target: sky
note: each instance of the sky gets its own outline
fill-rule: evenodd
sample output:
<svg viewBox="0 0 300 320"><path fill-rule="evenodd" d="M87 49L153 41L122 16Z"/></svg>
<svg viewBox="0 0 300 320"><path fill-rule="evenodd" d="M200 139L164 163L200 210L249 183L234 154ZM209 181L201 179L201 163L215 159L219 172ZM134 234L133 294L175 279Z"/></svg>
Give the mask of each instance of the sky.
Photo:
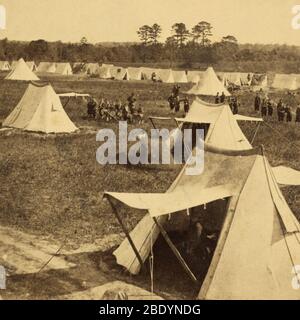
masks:
<svg viewBox="0 0 300 320"><path fill-rule="evenodd" d="M0 4L6 8L6 30L0 30L0 38L6 37L11 40L24 40L28 41L40 39L51 41L78 42L84 35L90 43L110 41L125 42L139 40L136 32L141 25L157 23L163 27L162 41L170 34L171 26L177 22L184 22L190 29L200 21L208 21L213 25L214 40L219 40L222 36L231 35L235 36L240 43L262 43L271 44L275 43L300 45L300 30L295 30L291 27L292 13L292 6L300 4L300 0L0 0Z"/></svg>

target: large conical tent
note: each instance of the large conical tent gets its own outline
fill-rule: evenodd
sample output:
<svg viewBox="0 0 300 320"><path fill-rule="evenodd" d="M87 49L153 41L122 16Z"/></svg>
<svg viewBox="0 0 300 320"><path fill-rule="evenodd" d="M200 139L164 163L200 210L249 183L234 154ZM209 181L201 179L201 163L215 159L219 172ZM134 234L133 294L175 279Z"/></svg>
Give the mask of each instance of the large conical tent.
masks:
<svg viewBox="0 0 300 320"><path fill-rule="evenodd" d="M30 83L25 93L19 103L3 123L4 126L22 129L24 130L48 133L69 133L75 131L77 129L64 110L60 100L50 84L41 85Z"/></svg>
<svg viewBox="0 0 300 320"><path fill-rule="evenodd" d="M230 96L230 94L225 87L218 78L215 72L212 67L209 67L205 72L203 76L203 79L190 90L186 93L190 94L199 95L211 96L215 96L217 93L222 94L223 91L226 96Z"/></svg>
<svg viewBox="0 0 300 320"><path fill-rule="evenodd" d="M187 223L182 223L176 228L186 231L189 225L189 220L196 217L206 231L215 233L217 242L209 263L205 268L204 279L199 283L200 291L198 298L203 299L300 299L300 291L293 289L291 282L296 273L295 266L300 265L300 225L288 206L277 184L270 166L262 148L239 151L224 150L205 145L205 166L202 174L193 176L185 174L186 166L166 193L131 194L127 193L105 193L111 201L119 201L130 207L149 211L130 233L132 244L126 239L114 253L118 264L123 265L131 274L136 274L140 271L141 265L133 248L138 252L140 261L145 262L151 251L151 247L157 239L161 229L152 218L156 218L159 224L166 227L170 226L175 219L187 219ZM190 215L186 215L186 209L190 209ZM197 268L203 268L201 262Z"/></svg>
<svg viewBox="0 0 300 320"><path fill-rule="evenodd" d="M273 82L272 87L278 89L283 89L294 90L298 89L297 78L298 77L294 74L276 74L274 79Z"/></svg>
<svg viewBox="0 0 300 320"><path fill-rule="evenodd" d="M253 121L262 121L261 118L244 117L239 115L233 115L231 110L228 104L220 104L218 105L205 102L197 98L190 107L190 109L185 118L176 118L176 121L181 123L204 124L208 124L209 126L206 134L205 141L206 142L216 147L225 149L240 150L250 149L251 145L241 130L236 120Z"/></svg>
<svg viewBox="0 0 300 320"><path fill-rule="evenodd" d="M22 58L18 61L18 62L15 67L5 78L7 80L15 80L32 81L36 81L40 80L29 68L28 66Z"/></svg>

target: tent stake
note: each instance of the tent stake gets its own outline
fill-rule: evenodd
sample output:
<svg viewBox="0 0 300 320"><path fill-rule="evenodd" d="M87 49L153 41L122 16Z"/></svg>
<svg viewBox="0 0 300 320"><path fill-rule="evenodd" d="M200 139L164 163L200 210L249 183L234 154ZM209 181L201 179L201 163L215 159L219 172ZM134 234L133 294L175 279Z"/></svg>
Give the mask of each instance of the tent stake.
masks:
<svg viewBox="0 0 300 320"><path fill-rule="evenodd" d="M112 208L114 213L122 228L137 258L141 266L142 268L143 266L143 261L132 239L129 233L120 216L117 209L115 207L109 196L107 198Z"/></svg>
<svg viewBox="0 0 300 320"><path fill-rule="evenodd" d="M180 253L172 242L167 233L163 227L157 220L158 219L154 218L153 219L155 223L156 224L165 240L174 254L192 281L198 284L199 283L197 279L184 260Z"/></svg>

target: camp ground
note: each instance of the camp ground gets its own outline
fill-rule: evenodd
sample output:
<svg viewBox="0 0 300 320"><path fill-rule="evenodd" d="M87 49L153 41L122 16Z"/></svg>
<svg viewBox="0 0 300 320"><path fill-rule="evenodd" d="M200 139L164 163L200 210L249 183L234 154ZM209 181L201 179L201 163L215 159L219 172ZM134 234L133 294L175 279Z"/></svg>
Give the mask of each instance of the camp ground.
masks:
<svg viewBox="0 0 300 320"><path fill-rule="evenodd" d="M61 0L61 8L44 2L37 7L29 1L7 5L8 20L0 43L0 312L6 300L94 300L106 307L96 310L101 317L117 315L130 318L132 314L125 304L115 309L112 304L100 300L141 300L145 306L165 299L171 302L159 304L168 311L180 311L194 300L203 317L206 306L227 313L214 301L207 304L203 300L300 300L300 41L284 16L273 13L285 12L283 0L271 5L257 0L243 1L238 10L230 1L196 1L183 4L179 1L114 1L113 5L105 1L76 1L76 5L68 6ZM31 23L22 23L24 17L30 17ZM188 301L175 306L172 301ZM17 308L10 308L11 317ZM30 308L33 316L37 308ZM282 308L285 315L290 309Z"/></svg>

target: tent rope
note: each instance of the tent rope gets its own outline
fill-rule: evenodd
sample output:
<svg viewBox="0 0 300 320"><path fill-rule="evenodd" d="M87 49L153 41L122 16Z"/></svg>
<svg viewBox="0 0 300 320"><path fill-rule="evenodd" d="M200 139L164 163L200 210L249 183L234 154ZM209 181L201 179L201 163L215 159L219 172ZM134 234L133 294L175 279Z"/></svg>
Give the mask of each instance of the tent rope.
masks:
<svg viewBox="0 0 300 320"><path fill-rule="evenodd" d="M256 137L258 133L261 123L262 122L259 122L254 133L253 137L251 141L251 146L253 144Z"/></svg>

